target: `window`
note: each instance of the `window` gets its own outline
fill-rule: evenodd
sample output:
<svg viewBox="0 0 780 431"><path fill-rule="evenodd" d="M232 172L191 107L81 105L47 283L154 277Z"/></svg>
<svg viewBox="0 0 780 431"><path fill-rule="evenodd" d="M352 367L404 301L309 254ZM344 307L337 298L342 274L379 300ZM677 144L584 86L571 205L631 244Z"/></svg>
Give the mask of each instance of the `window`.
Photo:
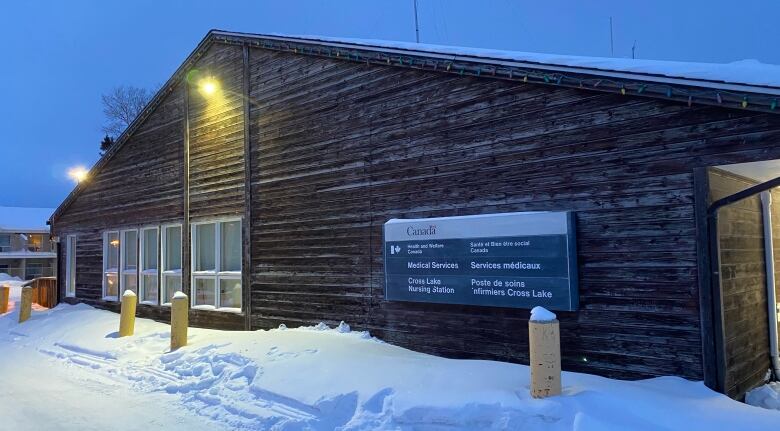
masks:
<svg viewBox="0 0 780 431"><path fill-rule="evenodd" d="M119 286L118 279L119 257L119 249L120 243L118 231L109 231L104 233L104 247L103 256L104 264L103 287L103 295L105 300L118 300L118 294Z"/></svg>
<svg viewBox="0 0 780 431"><path fill-rule="evenodd" d="M26 264L25 271L25 278L29 280L43 276L43 264L38 262L31 262Z"/></svg>
<svg viewBox="0 0 780 431"><path fill-rule="evenodd" d="M120 255L122 263L121 280L120 284L122 291L130 290L138 294L138 230L124 230L122 232L121 245L121 251Z"/></svg>
<svg viewBox="0 0 780 431"><path fill-rule="evenodd" d="M140 302L150 304L158 304L158 287L159 233L158 227L142 229L140 240L140 258L141 264L140 271L141 275L140 282Z"/></svg>
<svg viewBox="0 0 780 431"><path fill-rule="evenodd" d="M66 296L71 297L75 297L76 267L76 235L67 235L66 250Z"/></svg>
<svg viewBox="0 0 780 431"><path fill-rule="evenodd" d="M37 252L41 251L43 242L43 234L27 234L27 250L31 252Z"/></svg>
<svg viewBox="0 0 780 431"><path fill-rule="evenodd" d="M11 250L11 234L7 233L0 233L0 252L7 252Z"/></svg>
<svg viewBox="0 0 780 431"><path fill-rule="evenodd" d="M176 292L181 290L182 286L182 229L181 225L170 225L162 227L162 273L161 271L162 280L161 299L164 304L170 304L173 296Z"/></svg>
<svg viewBox="0 0 780 431"><path fill-rule="evenodd" d="M240 311L242 306L242 286L241 282L242 260L242 249L241 220L235 220L193 224L193 240L192 259L193 263L192 284L192 307L223 309L235 311Z"/></svg>

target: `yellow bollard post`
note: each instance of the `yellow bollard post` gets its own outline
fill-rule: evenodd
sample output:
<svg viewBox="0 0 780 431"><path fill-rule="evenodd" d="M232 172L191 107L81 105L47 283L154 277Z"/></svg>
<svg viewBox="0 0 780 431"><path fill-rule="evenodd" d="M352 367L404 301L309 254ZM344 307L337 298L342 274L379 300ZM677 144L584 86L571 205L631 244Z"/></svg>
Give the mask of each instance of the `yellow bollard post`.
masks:
<svg viewBox="0 0 780 431"><path fill-rule="evenodd" d="M31 311L33 295L33 288L30 286L24 286L21 290L21 302L19 316L19 324L29 319L31 315Z"/></svg>
<svg viewBox="0 0 780 431"><path fill-rule="evenodd" d="M554 314L541 307L536 307L532 310L531 319L529 323L530 370L531 374L531 395L535 398L542 398L561 394L562 389L561 380L561 366L559 322Z"/></svg>
<svg viewBox="0 0 780 431"><path fill-rule="evenodd" d="M189 304L188 296L181 291L175 293L172 299L171 314L171 350L175 350L179 348L187 345L188 318Z"/></svg>
<svg viewBox="0 0 780 431"><path fill-rule="evenodd" d="M122 296L120 318L119 337L132 336L134 333L135 316L136 312L137 296L132 290L126 290Z"/></svg>
<svg viewBox="0 0 780 431"><path fill-rule="evenodd" d="M3 284L5 285L0 286L0 315L8 312L9 297L10 291L10 286L7 284Z"/></svg>

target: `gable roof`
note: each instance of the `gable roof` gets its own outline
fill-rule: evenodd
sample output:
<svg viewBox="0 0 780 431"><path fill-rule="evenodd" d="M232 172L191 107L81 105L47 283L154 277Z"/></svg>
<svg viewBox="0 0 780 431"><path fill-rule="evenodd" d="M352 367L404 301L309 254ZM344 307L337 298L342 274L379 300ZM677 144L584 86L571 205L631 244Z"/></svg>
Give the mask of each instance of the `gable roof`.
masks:
<svg viewBox="0 0 780 431"><path fill-rule="evenodd" d="M671 79L686 81L688 85L698 85L715 88L727 89L740 87L743 91L756 92L764 91L768 94L780 95L780 65L763 64L755 60L745 60L729 63L710 63L579 56L476 48L369 39L340 38L317 36L298 36L278 34L261 35L229 32L214 30L212 34L228 37L272 39L282 41L315 43L335 46L368 49L379 52L391 52L409 55L415 54L425 56L442 56L451 60L466 59L493 64L505 62L520 63L555 70L565 70L609 76L617 74L650 81L667 82Z"/></svg>
<svg viewBox="0 0 780 431"><path fill-rule="evenodd" d="M200 58L213 43L243 44L296 54L329 57L345 61L390 65L494 79L520 80L542 84L581 88L590 90L661 98L691 104L695 103L779 113L778 102L780 95L780 66L763 64L753 60L722 64L573 56L423 44L395 41L272 34L256 34L211 30L162 87L133 122L120 136L115 143L91 168L86 181L77 185L49 218L49 224L60 215L89 183L89 178L110 160L135 131L182 79L191 66Z"/></svg>

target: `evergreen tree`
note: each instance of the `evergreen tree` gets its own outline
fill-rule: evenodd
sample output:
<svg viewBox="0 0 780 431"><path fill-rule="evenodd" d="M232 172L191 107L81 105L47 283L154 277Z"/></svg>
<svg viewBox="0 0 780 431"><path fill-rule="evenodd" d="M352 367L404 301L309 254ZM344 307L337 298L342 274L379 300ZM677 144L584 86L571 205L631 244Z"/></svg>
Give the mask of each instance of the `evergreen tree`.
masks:
<svg viewBox="0 0 780 431"><path fill-rule="evenodd" d="M108 149L114 144L114 140L113 137L112 137L107 134L101 142L100 147L100 152L101 156L105 154Z"/></svg>

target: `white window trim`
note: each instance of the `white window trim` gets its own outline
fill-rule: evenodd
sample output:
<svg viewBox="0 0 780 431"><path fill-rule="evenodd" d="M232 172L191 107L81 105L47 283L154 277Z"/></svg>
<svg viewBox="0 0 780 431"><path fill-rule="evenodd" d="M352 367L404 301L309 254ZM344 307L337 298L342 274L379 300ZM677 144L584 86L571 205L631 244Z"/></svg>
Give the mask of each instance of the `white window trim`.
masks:
<svg viewBox="0 0 780 431"><path fill-rule="evenodd" d="M123 296L123 283L125 275L136 275L136 290L138 290L138 285L139 251L139 244L138 229L125 229L120 231L120 278L119 286L121 290L118 290L119 296ZM129 232L135 232L136 236L136 266L135 270L125 270L125 263L127 257L124 249L125 245L125 235Z"/></svg>
<svg viewBox="0 0 780 431"><path fill-rule="evenodd" d="M75 284L76 268L76 245L77 239L76 235L68 235L66 238L66 292L66 297L76 297L76 288Z"/></svg>
<svg viewBox="0 0 780 431"><path fill-rule="evenodd" d="M139 244L138 277L139 300L145 297L146 286L145 285L146 276L153 275L157 276L157 301L138 301L142 304L151 305L158 305L160 301L161 286L160 283L161 278L160 275L160 228L157 226L149 226L139 229ZM157 269L147 269L144 267L145 261L145 232L153 229L156 233L155 237L157 244L156 248L157 252Z"/></svg>
<svg viewBox="0 0 780 431"><path fill-rule="evenodd" d="M121 234L119 230L108 230L103 232L103 255L102 292L103 300L108 301L118 301L121 284L120 267L121 269ZM108 236L113 233L116 233L119 243L118 250L120 257L117 268L107 268L108 260ZM106 275L110 273L115 274L117 281L117 296L107 296Z"/></svg>
<svg viewBox="0 0 780 431"><path fill-rule="evenodd" d="M183 237L184 233L182 223L175 223L173 224L165 224L160 227L161 231L160 244L159 252L161 257L160 264L160 276L158 281L159 287L159 292L158 299L161 303L162 306L171 307L171 302L162 302L166 277L178 277L180 280L180 287L182 284L182 268L175 270L165 270L167 264L166 260L167 252L167 228L178 227L181 234L180 243L183 247L184 242ZM183 263L183 251L181 246L179 249L179 261Z"/></svg>
<svg viewBox="0 0 780 431"><path fill-rule="evenodd" d="M222 258L221 253L221 224L223 223L239 221L240 228L243 234L243 221L241 217L233 218L222 218L190 223L192 241L190 255L192 269L196 268L195 259L197 248L197 240L196 228L198 225L211 224L215 224L215 270L203 271L191 271L190 289L191 291L191 308L196 309L236 313L241 313L243 306L243 292L241 300L241 307L218 307L221 302L220 285L220 279L236 279L241 280L243 271L243 257L241 260L241 271L220 271L221 262ZM210 279L214 279L215 299L215 305L195 305L195 278ZM241 247L241 253L244 253L242 240ZM242 285L242 291L246 287Z"/></svg>

